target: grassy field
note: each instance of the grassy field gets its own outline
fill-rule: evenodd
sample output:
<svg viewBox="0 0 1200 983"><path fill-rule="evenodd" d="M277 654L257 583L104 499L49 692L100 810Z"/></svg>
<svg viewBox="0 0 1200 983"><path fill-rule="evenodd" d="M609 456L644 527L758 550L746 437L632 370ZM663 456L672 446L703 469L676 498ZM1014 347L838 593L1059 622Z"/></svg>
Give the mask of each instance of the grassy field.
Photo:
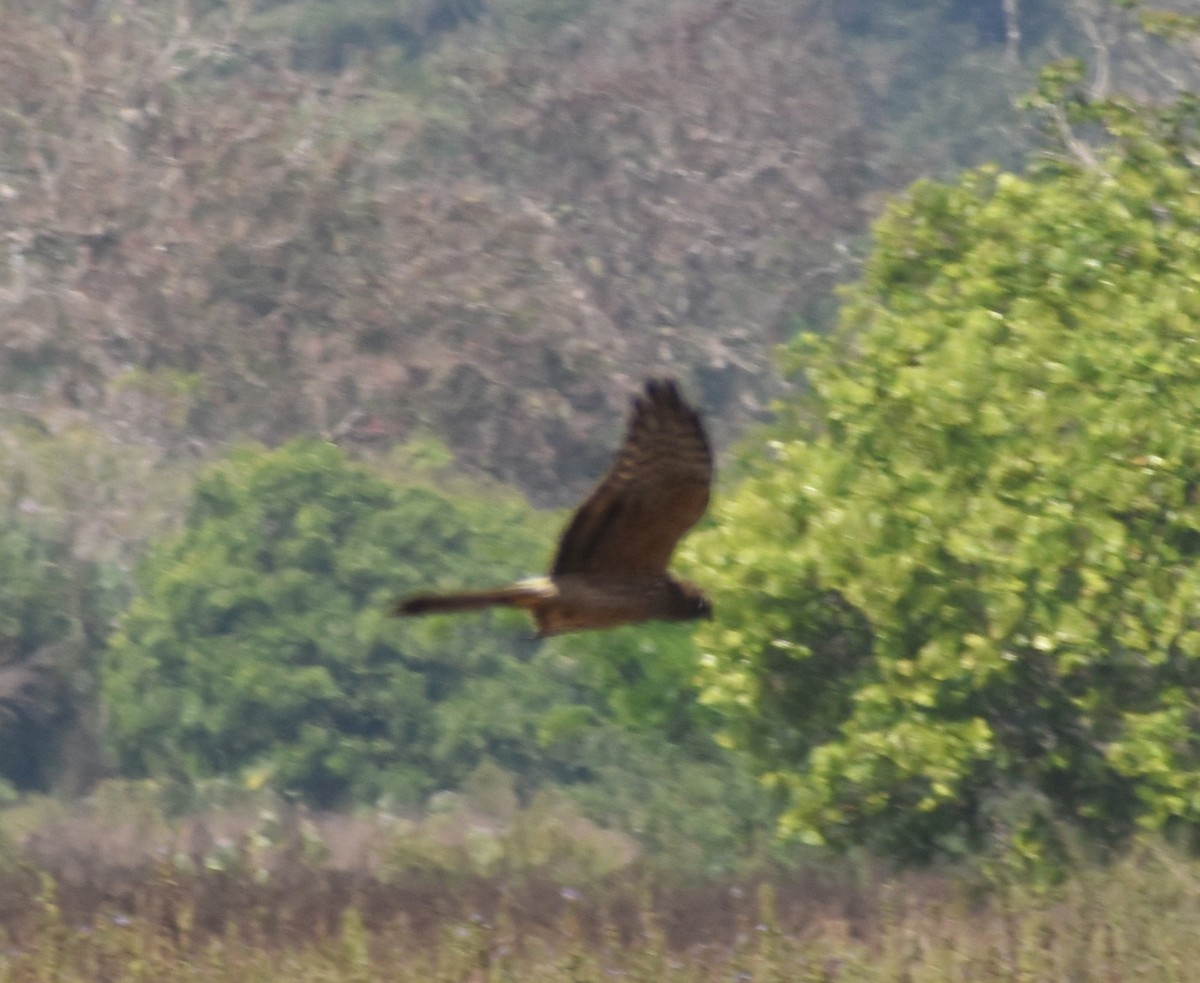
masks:
<svg viewBox="0 0 1200 983"><path fill-rule="evenodd" d="M348 817L211 816L202 823L115 822L92 815L10 814L0 873L0 981L332 981L382 980L439 983L586 981L886 981L1048 981L1194 980L1200 958L1200 862L1159 843L1145 842L1111 865L1082 868L1061 885L1039 890L939 872L891 874L848 863L824 864L733 879L690 879L636 858L603 872L574 839L558 841L556 861L509 836L498 853L477 847L485 819L419 826ZM492 857L491 869L480 871L480 857ZM554 840L544 827L537 842Z"/></svg>

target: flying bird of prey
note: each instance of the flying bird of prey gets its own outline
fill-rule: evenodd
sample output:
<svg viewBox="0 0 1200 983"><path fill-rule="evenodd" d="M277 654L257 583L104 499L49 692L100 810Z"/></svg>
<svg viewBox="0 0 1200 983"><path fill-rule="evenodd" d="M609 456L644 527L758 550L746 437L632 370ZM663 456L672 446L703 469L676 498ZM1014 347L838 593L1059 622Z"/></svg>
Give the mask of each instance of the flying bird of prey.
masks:
<svg viewBox="0 0 1200 983"><path fill-rule="evenodd" d="M648 380L644 393L634 399L625 439L610 470L571 518L563 534L549 575L489 590L449 593L419 593L396 601L390 613L405 616L464 611L499 605L529 610L541 636L655 620L684 621L712 617L711 603L697 586L668 574L667 565L678 542L703 514L709 502L713 456L699 415L681 397L674 380Z"/></svg>

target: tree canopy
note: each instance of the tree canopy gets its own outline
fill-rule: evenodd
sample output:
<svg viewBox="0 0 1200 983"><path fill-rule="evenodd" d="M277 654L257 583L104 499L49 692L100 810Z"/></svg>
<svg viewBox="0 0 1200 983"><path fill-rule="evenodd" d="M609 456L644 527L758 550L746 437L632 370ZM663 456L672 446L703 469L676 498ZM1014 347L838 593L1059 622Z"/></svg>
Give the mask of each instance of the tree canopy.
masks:
<svg viewBox="0 0 1200 983"><path fill-rule="evenodd" d="M505 745L519 744L507 715L466 710L458 703L478 699L499 674L521 671L496 654L498 637L519 650L529 630L515 619L490 618L404 623L386 617L388 598L433 578L485 582L531 569L537 552L526 509L516 498L451 498L418 484L397 488L346 460L334 445L300 441L270 452L249 448L214 466L199 479L181 535L153 549L139 575L141 592L124 615L111 643L103 678L112 743L121 767L129 772L194 778L231 772L291 790L320 805L389 795L405 801L472 767L489 749L505 764ZM536 718L528 706L524 729L535 746Z"/></svg>
<svg viewBox="0 0 1200 983"><path fill-rule="evenodd" d="M80 731L80 697L91 668L89 645L95 642L90 633L111 614L116 600L104 581L107 570L71 557L69 531L42 517L10 513L0 520L0 684L0 800L14 788L47 790L58 781L69 788L82 776L63 772L64 747ZM76 761L77 768L85 768L91 761Z"/></svg>
<svg viewBox="0 0 1200 983"><path fill-rule="evenodd" d="M766 461L718 507L718 523L693 546L723 619L701 635L705 697L727 716L726 740L754 749L764 770L789 796L786 828L810 841L871 843L903 857L979 847L995 837L1035 855L1068 824L1108 839L1142 826L1200 822L1200 569L1200 181L1185 145L1129 126L1096 166L1057 165L1024 177L983 168L950 185L920 183L881 220L862 280L849 291L840 331L827 342L809 340L798 355L810 388L790 431L764 449Z"/></svg>
<svg viewBox="0 0 1200 983"><path fill-rule="evenodd" d="M499 775L525 803L540 789L572 797L587 815L698 865L729 865L769 820L769 804L744 766L714 747L692 717L694 696L687 686L691 636L677 626L653 625L647 634L613 632L536 644L524 612L499 611L462 617L397 620L385 616L393 595L421 586L488 585L542 568L547 542L529 506L499 490L464 492L441 480L435 492L422 454L410 454L398 487L347 459L331 444L297 441L273 451L247 447L200 475L182 531L154 544L137 577L140 592L117 624L102 672L110 744L122 774L176 779L185 790L210 777L233 776L252 788L264 784L316 806L420 802L431 792L468 787L481 774ZM644 660L651 670L631 678Z"/></svg>

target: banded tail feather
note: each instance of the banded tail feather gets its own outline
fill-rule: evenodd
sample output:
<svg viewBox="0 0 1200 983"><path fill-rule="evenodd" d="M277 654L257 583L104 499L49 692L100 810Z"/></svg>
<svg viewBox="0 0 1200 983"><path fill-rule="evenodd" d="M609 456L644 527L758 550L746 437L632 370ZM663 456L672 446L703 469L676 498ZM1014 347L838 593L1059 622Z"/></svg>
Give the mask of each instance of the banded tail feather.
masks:
<svg viewBox="0 0 1200 983"><path fill-rule="evenodd" d="M423 592L398 599L391 608L389 613L394 616L411 616L468 611L497 606L503 606L525 609L532 608L553 594L554 588L545 577L503 587L490 589L447 593Z"/></svg>

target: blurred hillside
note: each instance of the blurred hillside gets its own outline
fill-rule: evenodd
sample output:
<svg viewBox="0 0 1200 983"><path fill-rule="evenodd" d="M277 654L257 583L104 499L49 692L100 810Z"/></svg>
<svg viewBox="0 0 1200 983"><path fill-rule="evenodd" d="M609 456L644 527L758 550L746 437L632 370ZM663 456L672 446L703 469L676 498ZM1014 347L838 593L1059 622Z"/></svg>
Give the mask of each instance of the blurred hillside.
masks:
<svg viewBox="0 0 1200 983"><path fill-rule="evenodd" d="M986 157L1016 164L1025 145L1011 104L1048 52L1088 46L1088 31L1112 30L1099 5L1029 3L1007 24L1003 4L929 1L891 5L790 0L589 3L585 0L234 3L4 2L0 131L0 300L5 324L0 389L7 427L27 425L55 434L77 424L169 459L204 457L232 439L324 435L371 451L424 434L446 442L459 465L515 484L540 504L566 504L604 464L632 385L651 370L680 374L711 414L722 443L763 412L779 385L770 352L799 328L830 322L833 286L853 275L862 237L884 194L925 173L947 173Z"/></svg>

